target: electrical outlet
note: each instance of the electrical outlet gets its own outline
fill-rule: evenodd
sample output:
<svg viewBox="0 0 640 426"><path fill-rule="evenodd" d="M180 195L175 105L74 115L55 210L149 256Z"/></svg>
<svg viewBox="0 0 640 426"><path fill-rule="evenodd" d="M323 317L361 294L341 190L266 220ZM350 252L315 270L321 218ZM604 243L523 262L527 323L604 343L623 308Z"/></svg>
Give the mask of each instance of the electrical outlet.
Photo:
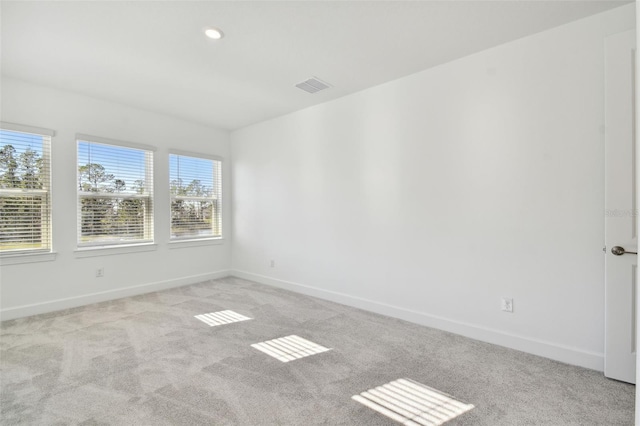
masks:
<svg viewBox="0 0 640 426"><path fill-rule="evenodd" d="M270 267L273 268L275 267L275 262L272 258L272 260L270 260Z"/></svg>
<svg viewBox="0 0 640 426"><path fill-rule="evenodd" d="M99 278L102 277L104 277L104 268L98 268L97 270L96 268L95 276Z"/></svg>
<svg viewBox="0 0 640 426"><path fill-rule="evenodd" d="M511 298L502 298L501 301L501 310L505 312L509 312L512 313L513 311L513 299Z"/></svg>

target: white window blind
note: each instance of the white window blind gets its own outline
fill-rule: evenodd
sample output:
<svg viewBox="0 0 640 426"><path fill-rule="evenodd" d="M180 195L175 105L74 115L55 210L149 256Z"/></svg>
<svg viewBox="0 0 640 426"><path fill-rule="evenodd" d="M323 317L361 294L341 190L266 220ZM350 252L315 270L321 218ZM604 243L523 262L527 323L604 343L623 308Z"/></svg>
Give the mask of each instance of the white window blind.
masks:
<svg viewBox="0 0 640 426"><path fill-rule="evenodd" d="M173 153L169 155L170 163L171 230L171 240L181 240L211 238L221 237L222 203L221 160L197 156L197 154L187 155Z"/></svg>
<svg viewBox="0 0 640 426"><path fill-rule="evenodd" d="M13 254L51 251L51 208L50 185L50 147L52 132L45 134L31 133L27 131L18 131L13 129L29 129L24 126L3 126L0 130L0 254Z"/></svg>
<svg viewBox="0 0 640 426"><path fill-rule="evenodd" d="M84 137L78 139L78 246L106 246L118 244L146 243L153 241L153 153L151 149L105 143L103 139Z"/></svg>

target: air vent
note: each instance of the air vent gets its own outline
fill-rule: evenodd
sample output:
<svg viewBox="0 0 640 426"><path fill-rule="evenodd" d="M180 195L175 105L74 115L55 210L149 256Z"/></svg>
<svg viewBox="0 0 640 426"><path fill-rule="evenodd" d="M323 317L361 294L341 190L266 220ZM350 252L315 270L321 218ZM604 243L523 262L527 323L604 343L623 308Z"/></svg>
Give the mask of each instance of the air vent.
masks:
<svg viewBox="0 0 640 426"><path fill-rule="evenodd" d="M309 79L296 85L300 89L313 94L331 87L328 83L326 83L315 77Z"/></svg>

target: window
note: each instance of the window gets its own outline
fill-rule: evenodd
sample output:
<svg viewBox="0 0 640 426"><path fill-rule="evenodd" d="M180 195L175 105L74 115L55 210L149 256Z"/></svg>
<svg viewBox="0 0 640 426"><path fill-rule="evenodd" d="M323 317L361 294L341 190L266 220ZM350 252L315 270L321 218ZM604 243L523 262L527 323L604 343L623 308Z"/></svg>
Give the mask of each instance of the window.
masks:
<svg viewBox="0 0 640 426"><path fill-rule="evenodd" d="M50 185L50 147L53 131L5 123L1 123L0 131L0 254L13 254L43 252L51 252L51 208Z"/></svg>
<svg viewBox="0 0 640 426"><path fill-rule="evenodd" d="M192 154L171 153L170 157L171 235L171 240L179 240L213 238L221 238L221 161L215 158Z"/></svg>
<svg viewBox="0 0 640 426"><path fill-rule="evenodd" d="M110 246L120 244L149 243L153 241L153 148L151 147L109 140L90 136L77 135L78 159L78 243L79 247L90 246Z"/></svg>

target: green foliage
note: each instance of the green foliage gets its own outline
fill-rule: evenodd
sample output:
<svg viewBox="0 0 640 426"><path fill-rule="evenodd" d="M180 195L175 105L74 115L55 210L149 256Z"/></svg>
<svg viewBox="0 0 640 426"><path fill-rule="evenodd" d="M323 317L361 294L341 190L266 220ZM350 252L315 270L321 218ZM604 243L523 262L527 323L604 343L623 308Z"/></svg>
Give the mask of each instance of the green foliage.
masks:
<svg viewBox="0 0 640 426"><path fill-rule="evenodd" d="M0 197L0 250L5 250L25 248L38 248L42 241L42 220L47 200L47 194L32 195L34 196L6 196ZM44 185L43 178L45 173L43 160L37 152L28 148L19 155L13 145L8 144L0 147L0 188L7 189L42 189Z"/></svg>
<svg viewBox="0 0 640 426"><path fill-rule="evenodd" d="M144 194L145 190L145 186L144 181L140 180L135 180L133 189L134 188L137 194Z"/></svg>
<svg viewBox="0 0 640 426"><path fill-rule="evenodd" d="M17 156L16 150L13 146L8 144L0 148L0 187L14 189L43 189L43 184L42 179L45 173L44 166L44 161L38 153L30 148L29 148Z"/></svg>
<svg viewBox="0 0 640 426"><path fill-rule="evenodd" d="M215 208L214 203L210 200L173 199L171 207L172 216L171 219L171 231L173 236L199 236L210 235L214 233L212 226L214 222L213 217ZM175 179L170 184L170 191L174 196L183 197L212 197L213 189L203 185L201 181L196 179L192 180L189 184L185 185L181 179Z"/></svg>
<svg viewBox="0 0 640 426"><path fill-rule="evenodd" d="M113 182L115 178L114 174L107 174L105 168L100 164L94 163L90 163L83 166L80 166L78 170L79 190L87 192L113 192L114 189Z"/></svg>
<svg viewBox="0 0 640 426"><path fill-rule="evenodd" d="M137 180L128 186L125 181L108 172L103 165L96 163L89 163L78 167L78 189L83 192L123 194L116 198L95 196L81 198L81 241L88 241L106 238L123 239L133 239L144 238L145 219L150 215L149 199L128 197L126 191L143 196L147 191L145 181ZM37 245L42 239L42 221L48 194L28 196L0 196L0 250L30 247ZM44 160L37 152L29 148L19 154L12 145L5 145L0 148L0 188L9 189L42 189L46 170ZM216 200L176 199L172 203L172 235L209 235L220 232L213 228L220 211ZM181 197L210 198L214 191L196 179L186 184L179 179L170 183L171 194Z"/></svg>
<svg viewBox="0 0 640 426"><path fill-rule="evenodd" d="M20 174L20 187L27 189L42 189L43 185L41 178L43 174L43 168L44 162L40 155L35 151L29 148L19 155L18 162L18 167Z"/></svg>
<svg viewBox="0 0 640 426"><path fill-rule="evenodd" d="M170 182L170 191L172 195L179 196L204 197L211 197L213 192L212 188L203 185L201 181L197 179L193 179L189 184L185 185L182 179L176 179Z"/></svg>
<svg viewBox="0 0 640 426"><path fill-rule="evenodd" d="M144 238L144 227L146 200L126 198L124 193L122 198L85 197L81 199L81 241L90 241L98 238L135 239ZM112 174L107 172L103 165L96 163L89 163L78 168L79 189L84 192L123 193L128 188L125 180L117 178ZM143 181L136 180L133 187L137 194L145 194L145 185Z"/></svg>
<svg viewBox="0 0 640 426"><path fill-rule="evenodd" d="M139 239L144 238L144 225L146 205L146 200L142 199L83 198L81 201L81 237L82 241L90 241L99 237L104 237L120 239Z"/></svg>
<svg viewBox="0 0 640 426"><path fill-rule="evenodd" d="M0 249L4 250L18 248L24 248L25 244L29 245L40 244L42 241L42 221L43 209L46 204L46 195L29 197L17 196L0 197L0 233Z"/></svg>

